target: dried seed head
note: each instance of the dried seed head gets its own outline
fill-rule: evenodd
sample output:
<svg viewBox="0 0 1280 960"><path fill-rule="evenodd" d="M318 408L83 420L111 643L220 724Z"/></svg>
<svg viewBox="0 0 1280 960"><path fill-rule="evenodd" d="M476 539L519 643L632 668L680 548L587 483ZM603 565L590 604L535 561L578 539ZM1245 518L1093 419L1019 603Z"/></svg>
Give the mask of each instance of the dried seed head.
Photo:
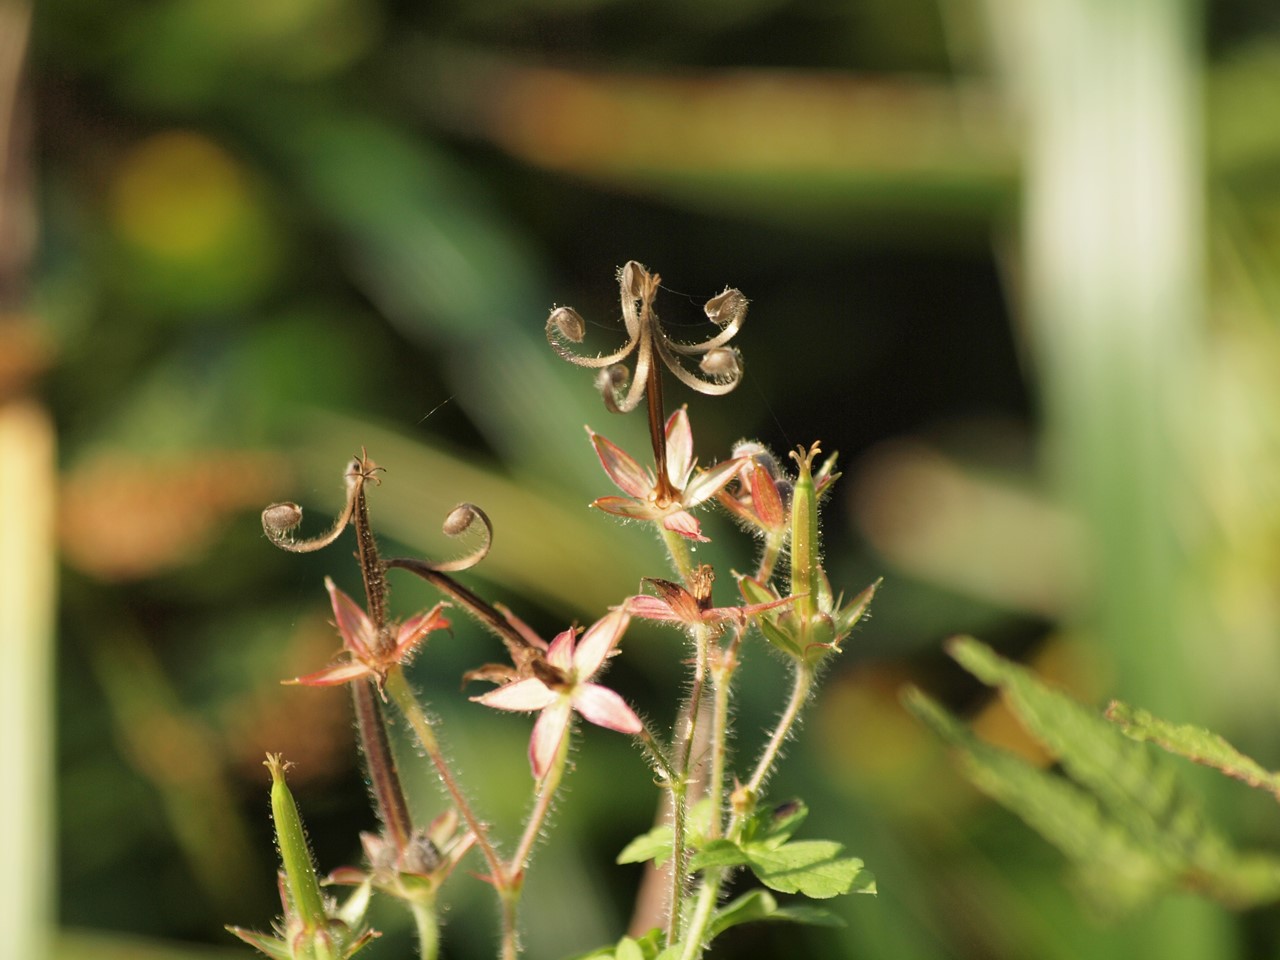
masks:
<svg viewBox="0 0 1280 960"><path fill-rule="evenodd" d="M700 359L699 366L702 372L717 382L726 382L735 381L740 377L742 368L741 359L738 351L732 348L724 347L718 347L710 350Z"/></svg>
<svg viewBox="0 0 1280 960"><path fill-rule="evenodd" d="M622 294L633 299L641 299L649 283L649 275L646 267L635 260L630 260L619 270L619 281Z"/></svg>
<svg viewBox="0 0 1280 960"><path fill-rule="evenodd" d="M555 307L551 312L547 322L547 329L548 335L554 333L574 343L582 342L585 335L585 322L577 311L570 307Z"/></svg>
<svg viewBox="0 0 1280 960"><path fill-rule="evenodd" d="M707 302L704 309L706 314L711 321L723 328L733 324L740 324L744 318L749 301L739 290L732 288L727 289Z"/></svg>
<svg viewBox="0 0 1280 960"><path fill-rule="evenodd" d="M429 569L438 572L454 572L467 569L479 563L487 554L492 544L493 530L491 522L483 510L474 504L467 502L463 502L454 507L446 517L442 527L443 533L450 537L460 537L475 529L478 522L480 529L480 543L468 553L451 561L435 562L423 564Z"/></svg>
<svg viewBox="0 0 1280 960"><path fill-rule="evenodd" d="M270 505L262 512L262 522L264 530L272 539L288 537L289 533L300 525L303 514L300 506L292 502L283 502Z"/></svg>

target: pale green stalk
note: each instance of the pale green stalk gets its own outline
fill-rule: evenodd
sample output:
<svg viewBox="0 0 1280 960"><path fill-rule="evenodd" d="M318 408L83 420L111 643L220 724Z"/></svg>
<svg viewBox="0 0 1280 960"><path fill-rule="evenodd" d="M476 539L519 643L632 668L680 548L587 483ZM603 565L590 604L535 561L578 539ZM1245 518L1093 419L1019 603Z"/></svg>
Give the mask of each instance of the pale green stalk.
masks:
<svg viewBox="0 0 1280 960"><path fill-rule="evenodd" d="M415 923L419 946L419 960L436 960L439 953L439 925L435 908L434 897L430 901L421 903L417 902L411 902L410 907Z"/></svg>

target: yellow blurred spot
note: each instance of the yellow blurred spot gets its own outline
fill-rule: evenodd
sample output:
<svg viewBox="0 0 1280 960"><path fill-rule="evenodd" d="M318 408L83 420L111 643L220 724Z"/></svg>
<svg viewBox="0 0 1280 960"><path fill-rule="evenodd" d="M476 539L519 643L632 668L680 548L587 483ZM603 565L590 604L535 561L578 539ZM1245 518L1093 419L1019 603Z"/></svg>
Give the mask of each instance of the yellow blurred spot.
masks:
<svg viewBox="0 0 1280 960"><path fill-rule="evenodd" d="M211 140L194 132L170 131L145 139L126 156L110 189L111 214L119 233L131 243L162 259L189 261L199 260L218 252L235 239L245 221L253 216L253 205L244 173L233 157Z"/></svg>

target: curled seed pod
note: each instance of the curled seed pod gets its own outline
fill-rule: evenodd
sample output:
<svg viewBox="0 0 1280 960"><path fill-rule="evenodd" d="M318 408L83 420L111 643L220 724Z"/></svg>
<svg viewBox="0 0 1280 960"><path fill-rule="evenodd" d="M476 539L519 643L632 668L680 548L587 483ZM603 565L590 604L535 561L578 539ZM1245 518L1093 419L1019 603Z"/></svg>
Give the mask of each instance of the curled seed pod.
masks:
<svg viewBox="0 0 1280 960"><path fill-rule="evenodd" d="M622 294L633 299L642 299L650 282L650 276L646 267L635 260L630 260L619 270L619 281Z"/></svg>
<svg viewBox="0 0 1280 960"><path fill-rule="evenodd" d="M437 572L454 572L467 569L477 564L487 555L492 544L493 530L491 522L483 510L474 504L467 502L463 502L454 507L446 517L442 527L442 532L451 538L465 535L479 523L481 530L481 541L473 550L461 557L450 561L424 564L430 569Z"/></svg>
<svg viewBox="0 0 1280 960"><path fill-rule="evenodd" d="M262 523L264 531L272 540L287 539L293 530L299 526L302 520L303 513L300 506L292 502L283 502L269 505L262 513Z"/></svg>
<svg viewBox="0 0 1280 960"><path fill-rule="evenodd" d="M630 396L632 383L630 370L623 364L614 364L600 371L596 377L596 386L601 394L607 408L613 413L626 412L634 408L642 393L637 391L634 399Z"/></svg>
<svg viewBox="0 0 1280 960"><path fill-rule="evenodd" d="M736 349L725 347L717 347L708 351L699 362L699 367L703 373L719 382L735 381L740 377L742 368L740 356Z"/></svg>
<svg viewBox="0 0 1280 960"><path fill-rule="evenodd" d="M363 454L359 457L353 458L344 469L344 482L346 490L346 501L343 511L327 533L307 540L295 540L291 532L301 523L303 509L295 503L288 502L273 504L263 511L262 522L264 531L273 544L289 552L304 553L316 551L333 542L351 521L365 482L371 480L378 483L376 475L381 469Z"/></svg>
<svg viewBox="0 0 1280 960"><path fill-rule="evenodd" d="M547 332L549 337L554 335L562 337L574 343L580 343L585 337L585 323L581 315L571 307L564 306L554 308L549 315L547 322Z"/></svg>
<svg viewBox="0 0 1280 960"><path fill-rule="evenodd" d="M731 324L740 325L745 316L749 301L739 290L732 288L727 289L707 302L704 309L708 318L722 328L726 327Z"/></svg>

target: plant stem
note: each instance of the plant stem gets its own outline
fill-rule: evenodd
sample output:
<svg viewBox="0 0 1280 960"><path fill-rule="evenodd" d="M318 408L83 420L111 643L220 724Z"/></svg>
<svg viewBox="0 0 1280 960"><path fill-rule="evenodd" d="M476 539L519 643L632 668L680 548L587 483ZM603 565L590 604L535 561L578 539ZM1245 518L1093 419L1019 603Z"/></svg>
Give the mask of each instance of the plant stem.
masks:
<svg viewBox="0 0 1280 960"><path fill-rule="evenodd" d="M439 926L433 897L425 902L410 901L410 908L414 918L418 937L419 951L419 960L436 960L439 952Z"/></svg>
<svg viewBox="0 0 1280 960"><path fill-rule="evenodd" d="M813 668L804 662L797 663L790 699L759 759L753 773L743 789L753 798L757 797L764 782L770 774L780 755L782 746L797 721L812 688ZM730 828L730 839L735 839L746 819L747 811L736 813Z"/></svg>
<svg viewBox="0 0 1280 960"><path fill-rule="evenodd" d="M387 734L381 706L372 681L357 681L350 684L358 738L377 812L397 850L404 850L412 831L412 825L407 803Z"/></svg>
<svg viewBox="0 0 1280 960"><path fill-rule="evenodd" d="M728 722L731 678L736 668L736 661L729 655L711 669L714 708L710 748L711 769L706 793L713 799L714 809L708 834L709 838L719 837L722 825L724 779L727 757Z"/></svg>
<svg viewBox="0 0 1280 960"><path fill-rule="evenodd" d="M412 729L420 745L431 760L441 781L458 811L476 838L476 842L492 874L495 885L502 885L506 880L503 865L488 836L487 827L477 818L442 753L430 721L412 693L401 669L398 665L388 673L385 688Z"/></svg>
<svg viewBox="0 0 1280 960"><path fill-rule="evenodd" d="M687 588L694 569L687 542L683 536L662 526L660 522L654 522L659 531L674 567Z"/></svg>
<svg viewBox="0 0 1280 960"><path fill-rule="evenodd" d="M723 868L715 867L704 870L704 877L690 921L684 935L684 948L680 955L680 960L694 960L704 952L706 938L718 899L721 882L725 872Z"/></svg>
<svg viewBox="0 0 1280 960"><path fill-rule="evenodd" d="M538 784L535 805L516 850L509 861L509 876L522 877L533 847L549 812L563 775L566 764L569 744L572 731L566 730L555 759L543 778Z"/></svg>

